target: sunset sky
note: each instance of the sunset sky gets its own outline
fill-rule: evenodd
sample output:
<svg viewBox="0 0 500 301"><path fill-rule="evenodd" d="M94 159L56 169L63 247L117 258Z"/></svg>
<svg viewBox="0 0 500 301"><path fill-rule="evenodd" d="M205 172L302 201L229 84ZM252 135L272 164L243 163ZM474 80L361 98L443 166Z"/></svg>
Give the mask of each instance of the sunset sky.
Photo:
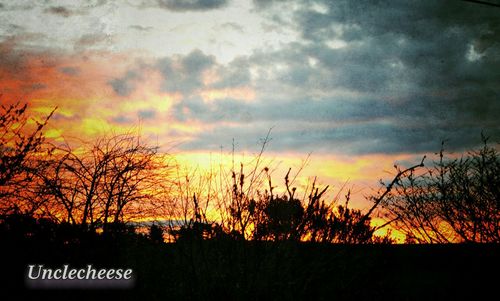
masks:
<svg viewBox="0 0 500 301"><path fill-rule="evenodd" d="M319 176L322 183L338 186L348 180L360 199L354 206L367 208L362 195L370 194L380 178L389 178L395 163L405 165L419 162L423 154L439 152L441 140L445 140L449 151L462 151L479 144L481 131L497 142L500 137L499 107L500 70L500 8L461 1L396 1L306 0L302 1L238 0L31 1L0 1L0 103L29 102L32 113L42 116L59 107L45 132L49 138L68 137L91 138L111 129L125 130L138 125L147 139L194 165L207 166L209 158L230 153L234 137L235 151L250 157L259 150L261 138L273 127L266 157L280 163L282 174L288 167L297 168L310 152L310 163L303 176Z"/></svg>

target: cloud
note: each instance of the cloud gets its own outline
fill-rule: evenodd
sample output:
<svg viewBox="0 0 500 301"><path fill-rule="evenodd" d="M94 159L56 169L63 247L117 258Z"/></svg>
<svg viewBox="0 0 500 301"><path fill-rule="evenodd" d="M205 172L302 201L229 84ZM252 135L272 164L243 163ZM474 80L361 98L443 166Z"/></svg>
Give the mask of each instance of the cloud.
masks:
<svg viewBox="0 0 500 301"><path fill-rule="evenodd" d="M225 29L229 29L237 32L241 34L242 34L245 32L243 27L240 25L234 22L227 22L223 24L222 24L216 28Z"/></svg>
<svg viewBox="0 0 500 301"><path fill-rule="evenodd" d="M305 4L294 11L292 22L285 23L301 33L302 40L286 45L280 49L263 49L247 57L241 57L227 65L213 67L219 76L210 85L217 88L249 86L257 92L257 99L251 103L232 98L223 98L213 102L207 102L197 95L187 95L173 107L173 114L180 121L195 121L214 126L211 131L203 131L182 147L189 149L212 147L216 148L231 136L247 146L270 127L275 126L274 143L275 149L329 152L357 155L379 153L436 152L444 139L451 150L464 150L480 143L480 134L483 130L497 142L500 138L498 90L500 61L498 57L500 45L495 39L500 29L492 11L479 8L472 13L458 3L409 3L397 1L388 6L371 2L325 1L318 9ZM269 20L283 25L279 10L274 10L273 5L259 5L262 11L270 16Z"/></svg>
<svg viewBox="0 0 500 301"><path fill-rule="evenodd" d="M32 2L32 1L21 3L17 3L13 1L11 1L12 3L5 4L1 3L0 3L2 10L9 11L28 11L36 7L35 3Z"/></svg>
<svg viewBox="0 0 500 301"><path fill-rule="evenodd" d="M104 43L110 43L112 40L112 36L106 34L96 33L94 34L85 34L83 35L76 41L74 46L75 50L83 50L88 49L92 47L97 46Z"/></svg>
<svg viewBox="0 0 500 301"><path fill-rule="evenodd" d="M190 93L204 86L203 79L203 72L214 66L216 62L214 57L203 54L200 50L195 50L185 56L172 58L167 57L159 60L156 65L156 68L160 71L164 78L164 81L162 87L163 91Z"/></svg>
<svg viewBox="0 0 500 301"><path fill-rule="evenodd" d="M147 79L151 72L158 73L161 79L160 88L160 92L180 93L184 99L193 96L201 96L206 99L221 99L237 95L241 96L241 100L248 100L252 98L250 88L252 84L252 78L250 70L250 61L246 58L238 58L227 64L218 63L215 56L208 55L197 49L185 55L176 55L143 60L139 59L126 70L122 76L116 77L107 82L118 96L128 96L138 88L137 82Z"/></svg>
<svg viewBox="0 0 500 301"><path fill-rule="evenodd" d="M261 1L254 1L275 25L294 27L303 40L289 45L277 51L263 51L249 57L247 65L257 74L255 81L258 97L277 107L263 105L255 115L264 118L277 118L272 112L299 120L308 119L318 127L329 118L332 126L339 120L353 120L356 127L344 123L334 131L320 130L324 135L314 136L318 145L334 145L337 140L348 142L342 152L369 152L437 151L435 147L442 139L450 139L450 148L463 149L480 142L479 134L483 129L496 139L500 139L500 125L496 118L500 113L498 86L500 75L497 71L500 67L498 35L500 28L496 11L478 5L471 7L462 2L419 2L393 1L386 3L367 1L315 1L322 6L315 9L309 1L297 2L290 22L283 22L280 6L262 5ZM309 99L310 106L300 106L298 102L282 101L288 97ZM360 116L367 121L362 123L355 122ZM304 119L297 116L296 112L303 112ZM294 141L290 135L286 141Z"/></svg>
<svg viewBox="0 0 500 301"><path fill-rule="evenodd" d="M250 65L247 59L236 59L226 65L218 65L216 73L218 78L212 81L211 87L219 89L231 87L239 87L249 85L251 84L251 80Z"/></svg>
<svg viewBox="0 0 500 301"><path fill-rule="evenodd" d="M462 12L455 3L446 9L439 4L417 4L396 2L390 7L364 2L357 5L347 1L326 2L314 10L306 4L293 11L292 22L285 24L300 32L301 40L284 45L277 49L261 49L248 56L239 57L227 64L219 64L214 57L197 50L187 54L158 59L151 67L160 71L163 78L162 92L180 92L182 98L173 105L171 113L178 122L196 122L214 127L214 131L198 133L185 147L194 149L218 144L229 135L250 141L271 126L281 129L276 134L276 148L310 151L318 150L354 154L414 152L435 152L443 139L448 139L450 148L463 150L478 143L481 129L496 139L500 138L498 89L500 61L498 57L500 44L493 38L500 28L490 12L479 9L473 14ZM247 87L257 92L254 101L226 96L209 102L202 95L208 89L242 88ZM271 16L280 13L271 6L262 8L263 12ZM124 87L113 87L129 93L129 82L116 82ZM270 17L270 22L281 22L281 18Z"/></svg>
<svg viewBox="0 0 500 301"><path fill-rule="evenodd" d="M162 7L174 11L181 11L179 12L188 11L205 11L209 10L218 9L228 5L229 1L227 0L159 0L160 7Z"/></svg>
<svg viewBox="0 0 500 301"><path fill-rule="evenodd" d="M220 89L236 87L240 87L249 83L249 75L248 71L244 66L247 62L237 60L226 66L218 63L214 56L204 54L199 50L195 50L185 55L177 55L150 60L139 60L125 71L124 75L113 79L107 82L119 96L128 96L136 90L137 86L137 81L141 81L148 77L150 72L158 72L161 79L160 88L160 92L180 92L184 97L188 97L194 94L198 95L205 89Z"/></svg>
<svg viewBox="0 0 500 301"><path fill-rule="evenodd" d="M78 75L80 72L80 68L74 67L62 67L58 70L64 74L74 76Z"/></svg>
<svg viewBox="0 0 500 301"><path fill-rule="evenodd" d="M279 100L271 98L250 102L246 102L231 98L219 99L215 102L206 102L200 97L188 97L174 106L175 116L182 119L195 119L206 123L227 122L231 123L268 122L281 123L294 122L308 122L312 124L335 126L347 123L369 122L392 117L397 107L375 99L357 99L341 97L320 99L313 100L296 98L291 97L287 100ZM359 110L364 107L370 107L372 110Z"/></svg>
<svg viewBox="0 0 500 301"><path fill-rule="evenodd" d="M156 116L156 111L154 110L141 110L138 112L138 116L139 118L147 120L148 119L154 119Z"/></svg>
<svg viewBox="0 0 500 301"><path fill-rule="evenodd" d="M67 18L75 14L76 13L63 6L53 6L48 8L47 8L44 10L45 12Z"/></svg>
<svg viewBox="0 0 500 301"><path fill-rule="evenodd" d="M150 26L133 25L131 26L129 26L129 28L139 31L145 32L150 31L154 28Z"/></svg>
<svg viewBox="0 0 500 301"><path fill-rule="evenodd" d="M222 146L228 147L233 137L241 148L251 151L259 151L258 139L266 134L268 129L273 128L272 141L269 147L269 151L282 152L292 151L305 153L312 152L319 154L361 155L378 154L423 153L431 154L439 151L441 142L446 140L446 149L463 151L481 143L480 136L482 129L478 127L472 128L458 127L451 130L447 127L436 127L430 133L427 127L415 126L409 126L396 122L392 123L385 121L362 123L350 123L338 125L320 126L313 122L300 120L296 121L278 122L267 121L263 122L239 123L229 126L225 123L216 123L208 130L200 132L190 141L182 145L182 149L188 150L201 149L214 151ZM490 136L491 131L484 132Z"/></svg>
<svg viewBox="0 0 500 301"><path fill-rule="evenodd" d="M129 96L135 89L135 81L142 78L137 71L131 70L124 75L124 76L120 78L116 78L108 82L112 86L113 90L117 95L122 96Z"/></svg>
<svg viewBox="0 0 500 301"><path fill-rule="evenodd" d="M294 0L253 0L254 5L259 9L262 9L267 8L271 6L276 3L282 3L291 2Z"/></svg>
<svg viewBox="0 0 500 301"><path fill-rule="evenodd" d="M130 101L128 112L117 112L116 123L135 122L137 117L151 121L171 113L174 121L187 127L195 124L205 131L190 131L190 142L184 145L185 149L202 149L208 146L218 146L233 137L249 147L271 127L275 126L273 145L278 150L322 151L355 154L417 152L435 152L442 139L448 139L450 147L457 150L477 145L482 129L496 141L500 136L499 114L500 46L498 39L500 28L496 10L459 1L319 1L254 1L255 26L267 35L293 35L275 47L262 43L261 47L223 63L207 53L222 51L223 34L234 35L241 39L260 39L236 19L218 20L207 25L207 32L193 31L191 26L169 32L172 36L181 31L190 31L186 38L195 39L198 34L213 34L214 45L189 48L171 56L145 58L139 63L109 69L113 64L99 66L107 72L87 73L87 65L54 59L55 54L36 46L40 40L50 41L50 36L36 36L21 28L8 28L3 33L7 37L0 45L1 67L6 78L31 95L49 93L55 84L37 75L52 69L51 78L76 81L85 75L93 84L96 74L101 77L100 89L115 101ZM76 41L73 54L108 46L127 36L82 32L80 36L72 36L70 41ZM162 8L181 12L206 10L225 7L229 1L161 1ZM167 94L172 97L161 113L155 113L151 106L136 106L130 98L143 97L160 98ZM150 38L161 28L136 25L126 23L126 29L144 32ZM49 2L40 9L64 17L66 11ZM162 16L167 12L158 8L158 2L144 1L138 6L154 10ZM77 12L84 8L66 6L67 11ZM108 27L103 25L98 32L107 32ZM62 23L62 18L47 15ZM142 38L135 32L134 39ZM252 97L244 96L250 90Z"/></svg>

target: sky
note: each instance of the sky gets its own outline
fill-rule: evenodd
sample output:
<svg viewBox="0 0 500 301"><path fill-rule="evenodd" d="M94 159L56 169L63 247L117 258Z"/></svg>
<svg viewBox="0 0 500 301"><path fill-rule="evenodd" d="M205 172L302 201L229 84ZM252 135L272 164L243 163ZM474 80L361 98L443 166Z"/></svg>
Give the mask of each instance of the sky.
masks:
<svg viewBox="0 0 500 301"><path fill-rule="evenodd" d="M423 155L438 152L443 139L449 151L461 152L480 144L481 131L495 142L500 139L499 104L500 76L500 8L462 1L437 1L263 0L221 0L31 1L0 1L0 103L28 102L32 112L41 116L58 107L45 133L50 138L72 137L91 138L110 130L124 130L139 126L144 136L191 164L207 166L218 153L226 155L233 149L249 157L258 152L263 138L272 127L266 157L279 163L285 172L290 166L296 170L311 153L305 177L316 175L326 184L338 186L348 180L359 195L370 194L380 178L388 178L395 164L407 165L419 162ZM366 209L367 203L360 201L356 206Z"/></svg>

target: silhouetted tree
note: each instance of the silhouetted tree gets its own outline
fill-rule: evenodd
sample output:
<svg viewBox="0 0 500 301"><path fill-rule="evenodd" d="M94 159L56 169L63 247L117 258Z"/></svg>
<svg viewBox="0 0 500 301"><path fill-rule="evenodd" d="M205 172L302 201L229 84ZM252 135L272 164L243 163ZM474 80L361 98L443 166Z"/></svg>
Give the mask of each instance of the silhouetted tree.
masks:
<svg viewBox="0 0 500 301"><path fill-rule="evenodd" d="M12 105L0 107L0 212L4 214L21 211L32 213L38 210L42 205L35 189L36 174L45 168L44 156L51 152L51 148L44 148L44 137L42 131L55 110L55 108L43 121L38 121L32 118L28 114L26 104L22 105L18 103Z"/></svg>
<svg viewBox="0 0 500 301"><path fill-rule="evenodd" d="M299 227L303 220L304 210L300 201L296 199L289 199L285 196L283 197L273 198L267 203L263 209L263 217L260 222L256 224L254 239L265 239L277 241L280 240L296 240L300 239L301 234Z"/></svg>
<svg viewBox="0 0 500 301"><path fill-rule="evenodd" d="M305 212L303 223L303 239L314 242L329 243L340 243L355 244L368 243L372 242L373 234L376 229L371 223L371 218L368 217L359 210L349 208L350 194L350 190L346 195L344 205L337 205L333 202L328 205L321 197L326 192L326 188L321 191L315 187L315 181L314 181Z"/></svg>
<svg viewBox="0 0 500 301"><path fill-rule="evenodd" d="M160 194L165 193L168 167L163 157L157 154L157 148L148 146L140 140L139 136L127 134L99 138L91 143L83 143L74 149L67 144L60 146L57 150L57 155L52 160L51 169L44 174L44 182L45 192L55 200L55 210L60 214L64 213L64 220L71 223L76 223L93 228L101 226L106 233L110 223L118 224L123 221L123 217L131 218L156 213L155 210L162 205L158 198Z"/></svg>
<svg viewBox="0 0 500 301"><path fill-rule="evenodd" d="M388 212L389 218L394 220L396 227L405 233L409 241L432 243L461 242L500 242L500 161L497 150L487 144L487 139L483 137L484 144L482 148L472 151L458 159L451 159L445 158L443 149L439 152L440 160L420 174L412 173L396 183L395 189L383 203Z"/></svg>
<svg viewBox="0 0 500 301"><path fill-rule="evenodd" d="M164 242L163 231L162 227L158 225L154 224L152 224L149 228L149 239L152 241L156 243L162 243Z"/></svg>

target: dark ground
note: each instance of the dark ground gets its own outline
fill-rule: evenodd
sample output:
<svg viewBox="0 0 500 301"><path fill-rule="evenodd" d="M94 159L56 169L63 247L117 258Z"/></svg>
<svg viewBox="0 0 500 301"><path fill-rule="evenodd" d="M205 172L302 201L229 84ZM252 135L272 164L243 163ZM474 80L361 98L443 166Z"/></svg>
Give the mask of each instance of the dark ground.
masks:
<svg viewBox="0 0 500 301"><path fill-rule="evenodd" d="M25 300L58 299L73 300L77 297L88 297L111 300L233 300L449 300L463 299L470 300L497 299L500 286L500 245L494 245L325 245L287 242L273 243L246 242L223 239L209 241L188 240L174 244L163 244L155 243L143 236L132 234L121 234L108 237L92 234L80 234L78 239L54 239L54 236L16 234L8 231L1 231L0 242L2 259L0 300ZM28 264L42 264L59 268L65 263L77 268L92 264L96 267L115 268L132 268L137 278L134 289L96 290L37 290L26 288L24 282Z"/></svg>

